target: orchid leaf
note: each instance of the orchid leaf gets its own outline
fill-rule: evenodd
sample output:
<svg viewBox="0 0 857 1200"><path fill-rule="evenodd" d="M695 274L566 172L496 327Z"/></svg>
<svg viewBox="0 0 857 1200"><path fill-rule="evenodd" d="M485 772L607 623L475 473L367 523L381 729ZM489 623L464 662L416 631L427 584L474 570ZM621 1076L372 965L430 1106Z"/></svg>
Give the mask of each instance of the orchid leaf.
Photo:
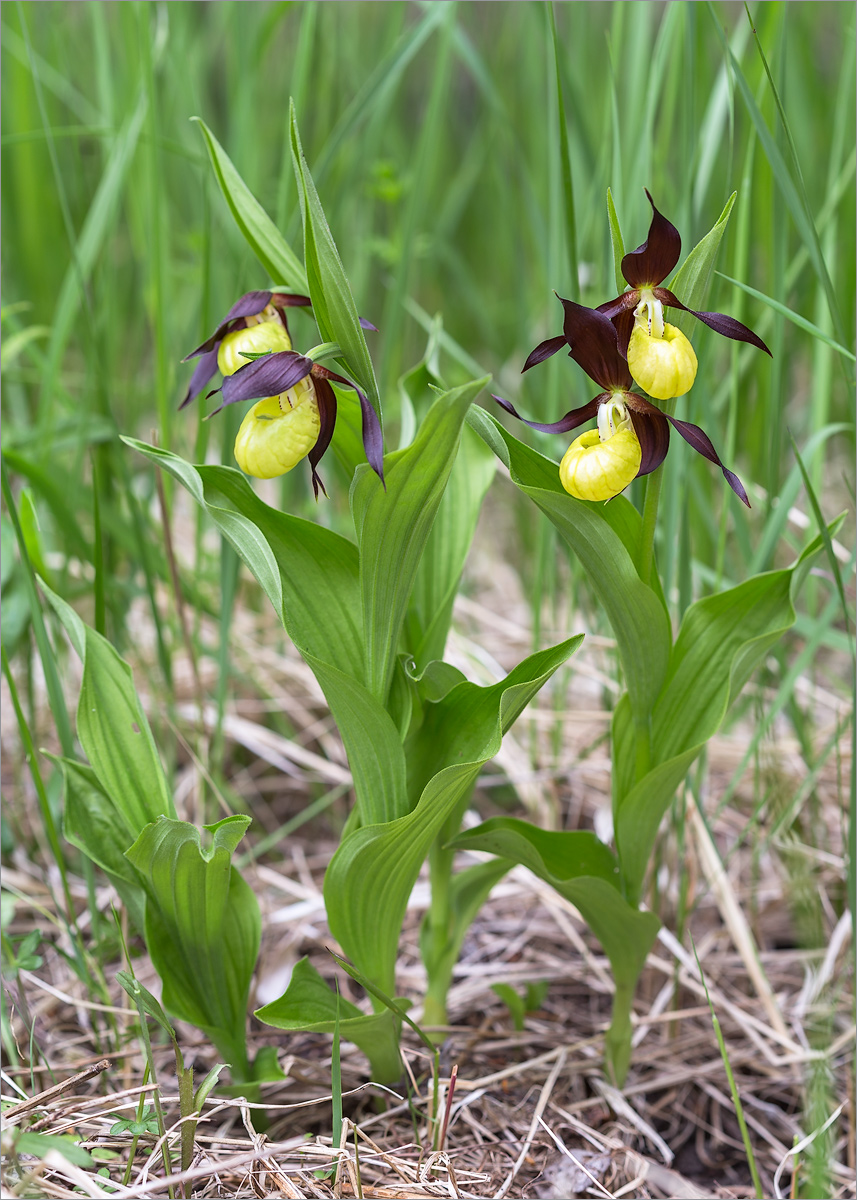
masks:
<svg viewBox="0 0 857 1200"><path fill-rule="evenodd" d="M321 525L277 511L260 500L239 470L220 466L193 466L175 454L126 437L126 443L175 476L207 512L259 582L299 650L331 664L355 678L362 678L363 658L356 546Z"/></svg>
<svg viewBox="0 0 857 1200"><path fill-rule="evenodd" d="M379 392L371 359L352 293L302 148L294 104L290 102L290 134L292 157L302 215L308 291L313 303L313 314L324 342L337 342L342 349L344 365L366 394L380 421L382 416Z"/></svg>
<svg viewBox="0 0 857 1200"><path fill-rule="evenodd" d="M622 261L625 255L624 241L622 235L619 221L611 189L607 189L607 200L608 222L610 230L615 282L620 295L628 286L621 269Z"/></svg>
<svg viewBox="0 0 857 1200"><path fill-rule="evenodd" d="M630 501L619 495L605 505L577 500L566 493L559 482L558 465L524 444L484 410L473 409L468 420L510 470L511 481L547 515L581 563L614 630L634 716L646 722L662 688L668 665L671 639L670 625L662 594L642 581L637 570L642 521Z"/></svg>
<svg viewBox="0 0 857 1200"><path fill-rule="evenodd" d="M87 626L68 604L42 583L42 590L65 628L84 666L77 715L77 734L102 790L119 810L120 818L130 833L125 849L145 826L162 815L174 816L175 812L169 788L147 719L134 687L132 671L105 638Z"/></svg>
<svg viewBox="0 0 857 1200"><path fill-rule="evenodd" d="M266 1024L282 1030L333 1034L338 1025L341 1038L355 1043L370 1060L373 1078L380 1082L396 1081L401 1073L401 1059L398 1048L400 1022L389 1009L367 1015L350 1002L333 991L305 956L295 964L288 987L282 996L257 1010L255 1015Z"/></svg>
<svg viewBox="0 0 857 1200"><path fill-rule="evenodd" d="M588 831L546 831L515 818L493 818L459 835L450 843L453 848L485 851L523 865L549 884L576 907L601 943L610 961L617 988L634 987L661 923L654 914L637 910L630 905L619 890L619 865L612 851Z"/></svg>
<svg viewBox="0 0 857 1200"><path fill-rule="evenodd" d="M193 117L200 126L218 183L241 233L273 281L282 284L296 294L305 295L308 290L306 274L300 262L273 222L252 194L221 145L201 118Z"/></svg>
<svg viewBox="0 0 857 1200"><path fill-rule="evenodd" d="M474 432L465 425L458 452L416 575L406 618L406 640L419 670L431 661L442 659L462 572L474 535L482 504L496 470L496 458Z"/></svg>
<svg viewBox="0 0 857 1200"><path fill-rule="evenodd" d="M212 836L209 848L202 847L199 829L187 823L162 817L145 829L126 855L143 877L147 894L145 924L146 940L152 962L163 982L163 1004L167 1011L202 1028L232 1067L233 1080L250 1078L245 1042L245 1025L248 994L262 933L258 904L252 890L231 865L231 857L252 819L239 814L204 827Z"/></svg>
<svg viewBox="0 0 857 1200"><path fill-rule="evenodd" d="M386 455L384 462L386 489L368 465L357 469L351 493L352 511L360 553L360 576L365 644L365 681L369 691L383 703L389 688L401 630L420 560L446 487L459 444L463 421L473 399L486 382L483 378L443 394L430 409L413 443L403 450Z"/></svg>
<svg viewBox="0 0 857 1200"><path fill-rule="evenodd" d="M466 688L476 694L466 696L469 718L467 728L460 728L461 740L458 747L452 738L438 749L434 775L430 778L414 810L391 823L362 827L349 834L337 849L325 875L324 892L330 929L346 953L379 988L392 995L399 933L410 893L428 851L440 831L466 797L482 766L499 751L504 732L549 678L580 644L580 636L528 657L499 685L479 690L474 684L460 684L447 695L445 702L454 707L463 700L455 694ZM464 746L482 742L480 750L464 752Z"/></svg>
<svg viewBox="0 0 857 1200"><path fill-rule="evenodd" d="M712 229L697 243L673 278L669 289L689 308L699 311L702 307L708 292L716 258L737 194L733 191ZM692 334L697 323L691 314L675 311L670 318L671 322L681 329L689 338Z"/></svg>
<svg viewBox="0 0 857 1200"><path fill-rule="evenodd" d="M138 981L134 976L124 971L117 971L116 980L133 1001L140 1006L147 1015L151 1016L175 1043L176 1037L175 1032L161 1005L155 996Z"/></svg>
<svg viewBox="0 0 857 1200"><path fill-rule="evenodd" d="M734 588L696 602L686 612L671 657L668 675L652 717L652 742L653 768L626 795L619 795L613 814L623 874L630 896L638 895L661 819L687 769L707 741L719 730L727 711L766 652L795 621L794 599L813 561L823 552L823 538L815 537L792 567L756 576ZM841 518L829 527L835 533Z"/></svg>

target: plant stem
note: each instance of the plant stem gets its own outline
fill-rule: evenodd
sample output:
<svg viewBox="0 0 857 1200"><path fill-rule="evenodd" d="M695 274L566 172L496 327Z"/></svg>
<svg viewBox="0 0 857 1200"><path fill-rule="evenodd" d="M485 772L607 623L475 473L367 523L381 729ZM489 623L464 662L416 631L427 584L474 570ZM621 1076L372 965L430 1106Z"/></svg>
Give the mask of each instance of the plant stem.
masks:
<svg viewBox="0 0 857 1200"><path fill-rule="evenodd" d="M624 1085L630 1061L632 1028L631 1021L631 1012L637 979L629 979L617 980L612 1009L611 1023L605 1038L605 1062L610 1080L618 1089Z"/></svg>
<svg viewBox="0 0 857 1200"><path fill-rule="evenodd" d="M450 937L450 884L454 852L443 848L444 843L450 838L445 828L441 835L434 843L429 853L430 886L431 894L430 906L427 916L427 944L425 950L425 962L430 976L424 1004L424 1020L427 1025L443 1025L447 1023L446 1001L450 980L450 972L436 969L442 964ZM444 1034L435 1036L442 1041Z"/></svg>

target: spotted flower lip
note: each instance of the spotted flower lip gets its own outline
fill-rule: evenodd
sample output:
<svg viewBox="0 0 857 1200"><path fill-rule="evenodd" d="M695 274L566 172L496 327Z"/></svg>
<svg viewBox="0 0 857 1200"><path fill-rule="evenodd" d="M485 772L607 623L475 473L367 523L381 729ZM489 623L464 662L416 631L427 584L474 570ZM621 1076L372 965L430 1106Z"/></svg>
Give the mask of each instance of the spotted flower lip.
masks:
<svg viewBox="0 0 857 1200"><path fill-rule="evenodd" d="M383 436L378 416L369 400L356 384L295 351L278 351L253 360L225 379L219 390L223 401L210 415L214 415L227 406L245 401L264 399L285 393L308 376L312 377L319 414L320 424L318 439L307 455L311 467L314 495L318 498L319 490L328 495L317 470L319 462L330 445L336 423L337 401L330 381L355 390L360 403L362 419L362 438L368 462L383 483Z"/></svg>
<svg viewBox="0 0 857 1200"><path fill-rule="evenodd" d="M218 370L217 357L221 342L230 333L244 326L248 317L257 316L270 306L274 308L284 329L288 333L286 309L290 307L310 307L312 302L309 296L270 291L253 291L244 294L221 320L213 334L181 361L187 361L196 357L201 358L194 370L186 394L179 408L184 409L202 391ZM376 326L360 317L360 324L365 329L377 332Z"/></svg>
<svg viewBox="0 0 857 1200"><path fill-rule="evenodd" d="M565 313L563 337L554 340L571 347L569 355L604 390L587 404L570 411L557 421L550 423L531 422L522 417L510 403L498 396L493 396L503 409L532 428L547 433L565 433L596 417L601 406L619 397L628 409L641 449L641 461L637 476L646 476L662 464L669 446L669 430L670 424L694 450L719 467L733 491L746 506L751 507L746 492L738 477L724 466L708 436L699 427L666 414L640 394L631 390L633 382L626 359L621 352L621 341L627 331L626 344L633 324L633 313L630 308L620 314L615 324L601 310L593 310L560 297ZM554 353L560 346L540 354L547 343L542 343L527 359L524 371Z"/></svg>
<svg viewBox="0 0 857 1200"><path fill-rule="evenodd" d="M633 325L616 320L637 308L644 296L665 306L690 313L716 332L728 338L749 343L771 356L771 352L762 339L746 326L726 314L693 310L684 305L670 290L659 286L677 265L681 252L681 238L679 232L657 209L647 188L646 195L652 208L653 214L647 239L643 244L623 257L621 265L622 273L631 288L616 298L598 306L596 310L615 322L620 336L620 351L625 358ZM561 350L569 342L564 335L545 340L531 352L523 370L529 369Z"/></svg>

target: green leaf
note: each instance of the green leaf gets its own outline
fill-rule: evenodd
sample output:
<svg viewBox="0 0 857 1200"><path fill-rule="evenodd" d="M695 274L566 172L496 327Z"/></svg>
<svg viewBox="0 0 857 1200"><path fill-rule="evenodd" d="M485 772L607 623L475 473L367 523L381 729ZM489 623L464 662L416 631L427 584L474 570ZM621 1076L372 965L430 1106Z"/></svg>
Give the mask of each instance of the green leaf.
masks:
<svg viewBox="0 0 857 1200"><path fill-rule="evenodd" d="M615 281L620 295L628 286L621 269L622 260L625 254L623 239L611 189L607 189L607 197L608 223L610 229Z"/></svg>
<svg viewBox="0 0 857 1200"><path fill-rule="evenodd" d="M462 572L473 538L484 498L496 472L496 458L474 432L465 426L462 431L459 449L415 578L405 623L406 640L419 670L430 662L442 659Z"/></svg>
<svg viewBox="0 0 857 1200"><path fill-rule="evenodd" d="M232 816L204 828L212 834L212 845L204 850L197 827L163 817L145 829L126 855L145 880L147 892L145 928L150 957L163 982L163 1004L169 1012L202 1028L232 1067L233 1079L249 1079L245 1040L246 1007L252 973L255 968L262 930L259 909L253 892L231 865L231 856L251 820L248 816Z"/></svg>
<svg viewBox="0 0 857 1200"><path fill-rule="evenodd" d="M305 272L299 260L267 214L244 183L230 159L202 118L192 117L201 128L218 183L241 233L267 272L272 281L280 283L297 294L307 294L308 286Z"/></svg>
<svg viewBox="0 0 857 1200"><path fill-rule="evenodd" d="M206 1100L216 1085L220 1074L229 1064L219 1063L210 1069L201 1083L194 1093L193 1102L194 1111L201 1111ZM257 1077L254 1070L254 1079L258 1078ZM256 1064L254 1061L254 1068Z"/></svg>
<svg viewBox="0 0 857 1200"><path fill-rule="evenodd" d="M219 466L194 466L169 452L126 437L126 443L175 476L207 512L259 582L298 649L362 680L363 662L357 550L354 544L320 525L271 508L258 498L244 476L236 469Z"/></svg>
<svg viewBox="0 0 857 1200"><path fill-rule="evenodd" d="M26 1131L19 1131L14 1138L14 1147L16 1154L31 1155L42 1159L51 1151L55 1151L72 1164L79 1167L95 1168L95 1164L90 1154L70 1136L53 1135Z"/></svg>
<svg viewBox="0 0 857 1200"><path fill-rule="evenodd" d="M382 823L403 815L408 808L405 774L405 756L398 730L389 714L364 686L343 672L305 653L305 657L324 691L344 744L353 778L360 819L363 824Z"/></svg>
<svg viewBox="0 0 857 1200"><path fill-rule="evenodd" d="M452 690L444 702L448 712L469 712L467 727L458 726L461 740L458 746L452 737L436 750L435 769L414 810L392 823L360 827L343 840L330 863L325 877L324 894L330 928L348 956L373 983L390 995L394 990L395 963L400 928L411 890L432 843L466 797L483 764L497 753L504 733L526 705L583 640L579 636L529 657L498 685L482 689L465 682ZM463 746L481 743L481 749L471 758Z"/></svg>
<svg viewBox="0 0 857 1200"><path fill-rule="evenodd" d="M491 989L506 1006L510 1012L515 1030L520 1032L524 1029L526 1012L526 1006L523 998L511 985L503 983L491 985Z"/></svg>
<svg viewBox="0 0 857 1200"><path fill-rule="evenodd" d="M454 848L486 851L522 864L575 905L601 943L611 963L617 988L634 987L661 923L654 914L637 910L626 901L619 890L618 864L612 852L591 833L584 831L544 831L524 821L511 818L492 818L476 828L460 834L450 843Z"/></svg>
<svg viewBox="0 0 857 1200"><path fill-rule="evenodd" d="M162 815L176 816L171 794L149 725L134 688L132 671L106 639L84 624L69 605L42 583L42 590L65 628L84 666L77 716L77 734L102 790L108 796L131 835L126 845L147 825Z"/></svg>
<svg viewBox="0 0 857 1200"><path fill-rule="evenodd" d="M634 715L646 722L659 694L667 670L671 638L670 625L662 595L640 579L637 569L641 532L641 518L630 502L620 495L605 505L577 500L566 493L560 484L557 465L520 441L484 410L473 409L468 420L510 470L511 479L551 520L582 565L615 633Z"/></svg>
<svg viewBox="0 0 857 1200"><path fill-rule="evenodd" d="M638 896L659 825L677 787L696 755L720 727L730 706L766 652L795 621L794 599L810 566L824 548L820 536L808 545L792 568L759 575L734 588L696 602L686 611L673 652L662 694L652 714L652 770L615 802L614 821L617 846L629 897Z"/></svg>
<svg viewBox="0 0 857 1200"><path fill-rule="evenodd" d="M294 104L290 101L290 133L292 156L303 220L304 247L309 295L313 303L313 314L324 342L337 342L341 347L346 368L354 375L381 420L380 397L372 363L351 290L302 149Z"/></svg>
<svg viewBox="0 0 857 1200"><path fill-rule="evenodd" d="M357 470L351 492L352 511L360 553L360 575L365 643L365 677L368 690L383 703L389 689L400 633L419 563L443 495L459 443L462 425L470 404L487 380L482 379L445 393L435 401L410 447L385 456L386 489L368 465Z"/></svg>
<svg viewBox="0 0 857 1200"><path fill-rule="evenodd" d="M338 1025L341 1037L355 1043L370 1060L373 1077L382 1083L397 1080L401 1072L401 1061L398 1048L399 1022L388 1008L378 1013L366 1014L331 989L307 958L302 958L295 966L287 989L281 997L257 1010L255 1014L264 1023L283 1030L332 1034Z"/></svg>
<svg viewBox="0 0 857 1200"><path fill-rule="evenodd" d="M172 1041L176 1040L175 1032L160 1003L154 995L140 983L135 977L124 971L118 971L116 975L117 981L134 1002L140 1004L145 1012L154 1019L159 1026L165 1031Z"/></svg>
<svg viewBox="0 0 857 1200"><path fill-rule="evenodd" d="M718 250L737 195L733 192L713 227L697 244L687 257L670 284L670 289L687 307L697 310L701 309L708 291ZM690 313L672 313L671 319L688 337L697 323Z"/></svg>

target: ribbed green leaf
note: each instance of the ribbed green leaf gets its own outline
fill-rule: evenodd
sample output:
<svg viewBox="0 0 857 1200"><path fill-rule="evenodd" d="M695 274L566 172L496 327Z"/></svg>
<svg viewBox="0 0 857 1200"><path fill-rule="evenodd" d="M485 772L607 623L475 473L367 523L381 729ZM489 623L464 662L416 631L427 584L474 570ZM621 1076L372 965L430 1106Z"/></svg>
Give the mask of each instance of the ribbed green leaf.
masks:
<svg viewBox="0 0 857 1200"><path fill-rule="evenodd" d="M301 207L308 289L313 303L313 313L323 340L338 343L342 349L345 367L364 391L380 419L381 403L373 366L350 287L302 149L293 100L290 105L290 132L292 156Z"/></svg>
<svg viewBox="0 0 857 1200"><path fill-rule="evenodd" d="M728 222L737 194L733 191L713 228L696 245L670 283L670 289L687 307L697 310L701 310L709 288L718 250ZM670 320L689 337L698 323L691 314L679 311L670 313Z"/></svg>
<svg viewBox="0 0 857 1200"><path fill-rule="evenodd" d="M407 613L405 629L407 642L419 670L430 662L442 659L462 571L472 543L482 503L496 471L496 458L474 432L465 426L455 461L416 575Z"/></svg>
<svg viewBox="0 0 857 1200"><path fill-rule="evenodd" d="M208 513L259 582L298 648L356 678L362 678L363 660L356 546L323 526L273 509L258 498L244 476L235 469L219 466L193 466L177 455L132 439L123 440L174 475Z"/></svg>
<svg viewBox="0 0 857 1200"><path fill-rule="evenodd" d="M636 565L640 536L640 517L629 501L620 496L603 505L574 499L561 488L556 464L522 443L482 409L472 409L469 422L509 468L512 481L543 510L580 561L615 633L634 716L646 721L661 690L669 659L671 632L663 597L640 579Z"/></svg>
<svg viewBox="0 0 857 1200"><path fill-rule="evenodd" d="M218 183L239 229L274 283L280 284L298 294L307 294L308 286L305 272L299 260L272 221L245 184L225 151L201 117L194 117L201 128Z"/></svg>
<svg viewBox="0 0 857 1200"><path fill-rule="evenodd" d="M352 511L360 553L360 574L365 642L365 681L370 692L383 702L389 688L399 637L416 573L454 462L465 414L485 382L484 378L445 393L434 402L411 446L385 457L386 491L375 473L365 466L357 470L351 492Z"/></svg>
<svg viewBox="0 0 857 1200"><path fill-rule="evenodd" d="M43 583L42 590L64 626L75 649L83 661L84 668L77 714L78 736L100 786L120 812L122 823L130 834L124 848L150 823L162 815L175 816L172 797L145 714L135 691L131 669L106 639L84 624L75 611Z"/></svg>
<svg viewBox="0 0 857 1200"><path fill-rule="evenodd" d="M348 955L369 978L383 990L392 995L399 933L408 899L427 853L443 826L466 797L483 764L498 752L504 732L548 679L580 644L580 636L529 657L500 684L482 690L471 684L460 684L449 693L450 710L461 700L456 693L469 688L466 698L470 716L467 728L459 728L463 747L460 755L453 739L439 747L434 773L415 808L405 816L388 824L361 827L346 837L335 854L325 876L324 893L330 929ZM479 741L487 729L491 729L479 752L471 758L462 750L467 741Z"/></svg>
<svg viewBox="0 0 857 1200"><path fill-rule="evenodd" d="M353 1042L369 1057L373 1078L380 1082L394 1082L401 1073L401 1058L398 1050L399 1022L388 1009L372 1014L365 1014L352 1003L333 992L307 958L302 958L295 964L288 987L281 997L257 1010L255 1015L266 1024L282 1030L332 1034L337 1027L342 1038Z"/></svg>
<svg viewBox="0 0 857 1200"><path fill-rule="evenodd" d="M261 935L259 906L251 889L231 865L231 858L251 819L238 814L204 828L213 835L210 848L202 848L199 830L188 823L162 818L145 829L126 855L143 877L147 893L145 926L147 944L153 964L163 982L163 1004L169 1012L202 1028L232 1067L233 1080L250 1078L245 1045L246 1008L251 977L256 964Z"/></svg>

